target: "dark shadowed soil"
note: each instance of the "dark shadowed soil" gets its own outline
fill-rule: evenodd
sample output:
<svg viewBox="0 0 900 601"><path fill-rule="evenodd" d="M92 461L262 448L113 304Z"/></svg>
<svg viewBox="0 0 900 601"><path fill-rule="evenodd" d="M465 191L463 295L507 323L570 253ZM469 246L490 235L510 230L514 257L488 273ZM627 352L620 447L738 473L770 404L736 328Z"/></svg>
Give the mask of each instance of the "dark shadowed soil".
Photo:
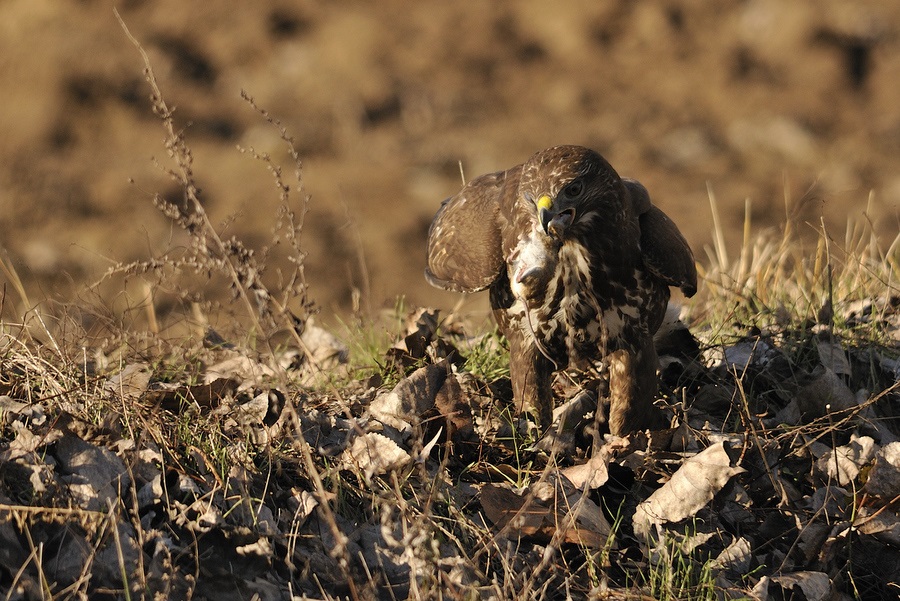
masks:
<svg viewBox="0 0 900 601"><path fill-rule="evenodd" d="M520 163L537 149L564 142L596 147L623 174L643 180L658 204L681 226L701 262L712 236L707 182L717 196L732 251L740 244L745 199L751 199L754 226L778 225L785 217L785 197L793 207L809 199L799 218L817 228L821 214L839 241L848 215L860 217L873 191L872 218L889 241L896 234L900 184L900 2L744 0L710 3L669 1L425 3L398 0L318 2L7 0L0 4L0 233L0 241L34 298L66 293L98 278L113 261L143 258L185 242L150 203L153 191L175 199L181 194L150 158L165 159L162 130L151 111L140 58L114 19L113 5L148 51L161 86L194 151L196 174L211 215L245 240L260 247L268 240L278 197L264 166L236 150L238 145L287 158L277 134L239 98L242 88L287 125L305 162L304 180L313 200L305 232L312 295L326 312L349 310L354 288L362 293L363 307L378 308L404 294L412 305L452 306L456 296L430 289L422 278L424 235L438 203L460 186L460 164L467 178Z"/></svg>

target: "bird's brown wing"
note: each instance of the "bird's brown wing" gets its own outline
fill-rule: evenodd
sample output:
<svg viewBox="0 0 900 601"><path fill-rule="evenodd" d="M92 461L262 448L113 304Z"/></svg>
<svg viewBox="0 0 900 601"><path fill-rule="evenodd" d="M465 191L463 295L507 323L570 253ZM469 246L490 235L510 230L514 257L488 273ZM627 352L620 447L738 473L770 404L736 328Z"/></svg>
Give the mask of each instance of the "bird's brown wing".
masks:
<svg viewBox="0 0 900 601"><path fill-rule="evenodd" d="M424 276L433 286L459 292L474 292L485 289L495 281L503 268L504 262L501 245L501 201L518 183L518 178L521 168L517 167L506 171L484 175L470 181L461 191L443 202L429 229L427 245L427 265Z"/></svg>
<svg viewBox="0 0 900 601"><path fill-rule="evenodd" d="M687 242L673 221L661 210L652 204L645 188L636 180L622 180L631 198L633 208L638 217L640 229L640 238L643 261L648 270L668 285L679 287L687 297L693 296L697 289L697 273L693 255Z"/></svg>
<svg viewBox="0 0 900 601"><path fill-rule="evenodd" d="M635 215L643 215L652 205L648 191L641 183L636 180L628 178L622 178L622 182L631 200L631 205Z"/></svg>

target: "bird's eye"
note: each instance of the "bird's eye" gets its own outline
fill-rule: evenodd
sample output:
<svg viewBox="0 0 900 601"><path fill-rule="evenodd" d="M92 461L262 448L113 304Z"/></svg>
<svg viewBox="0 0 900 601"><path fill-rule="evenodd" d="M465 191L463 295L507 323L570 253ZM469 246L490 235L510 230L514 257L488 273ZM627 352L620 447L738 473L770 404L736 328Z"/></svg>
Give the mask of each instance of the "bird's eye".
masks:
<svg viewBox="0 0 900 601"><path fill-rule="evenodd" d="M564 196L570 199L574 199L578 197L582 194L583 190L583 183L579 180L575 180L564 187L563 192Z"/></svg>

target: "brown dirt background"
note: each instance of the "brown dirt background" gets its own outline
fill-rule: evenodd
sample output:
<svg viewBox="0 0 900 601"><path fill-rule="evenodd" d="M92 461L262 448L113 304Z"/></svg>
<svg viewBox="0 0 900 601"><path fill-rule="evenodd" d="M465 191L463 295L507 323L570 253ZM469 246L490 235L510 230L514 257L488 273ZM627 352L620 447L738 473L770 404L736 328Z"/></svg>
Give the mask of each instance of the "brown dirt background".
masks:
<svg viewBox="0 0 900 601"><path fill-rule="evenodd" d="M410 305L453 306L458 296L429 288L422 278L425 233L440 201L460 188L460 162L468 178L517 164L539 149L560 143L578 143L598 149L624 175L641 179L657 202L680 226L702 262L712 237L707 181L717 196L732 251L740 243L745 199L751 199L754 227L776 226L784 220L786 204L809 200L799 218L816 228L821 214L839 241L848 217L860 218L873 190L875 201L869 215L887 241L897 234L900 187L900 1L786 1L780 0L549 2L419 2L395 0L317 2L6 0L0 4L0 242L33 297L64 296L97 278L115 261L145 258L186 241L150 203L151 191L178 198L178 191L150 158L165 158L162 129L150 109L140 58L113 18L114 5L149 53L165 96L194 151L196 173L209 213L229 231L260 247L269 239L278 195L263 165L236 150L237 144L287 158L278 136L239 97L243 88L289 128L303 157L305 185L313 200L304 231L311 294L325 313L348 311L354 287L363 293L364 306L378 309L403 294Z"/></svg>

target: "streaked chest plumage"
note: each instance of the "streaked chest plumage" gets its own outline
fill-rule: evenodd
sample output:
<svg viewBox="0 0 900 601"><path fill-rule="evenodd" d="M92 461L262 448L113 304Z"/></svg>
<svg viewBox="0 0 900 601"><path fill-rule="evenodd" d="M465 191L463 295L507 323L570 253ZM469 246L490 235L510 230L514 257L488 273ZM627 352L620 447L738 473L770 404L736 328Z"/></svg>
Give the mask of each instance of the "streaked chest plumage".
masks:
<svg viewBox="0 0 900 601"><path fill-rule="evenodd" d="M606 354L640 339L640 333L648 330L648 315L666 304L663 296L667 291L647 278L640 265L623 262L613 247L589 246L578 239L569 239L562 243L554 243L535 229L521 238L507 258L507 277L497 282L492 290L492 305L501 312L507 327L518 329L528 339L534 340L541 350L561 368L567 365L577 367L590 363Z"/></svg>

